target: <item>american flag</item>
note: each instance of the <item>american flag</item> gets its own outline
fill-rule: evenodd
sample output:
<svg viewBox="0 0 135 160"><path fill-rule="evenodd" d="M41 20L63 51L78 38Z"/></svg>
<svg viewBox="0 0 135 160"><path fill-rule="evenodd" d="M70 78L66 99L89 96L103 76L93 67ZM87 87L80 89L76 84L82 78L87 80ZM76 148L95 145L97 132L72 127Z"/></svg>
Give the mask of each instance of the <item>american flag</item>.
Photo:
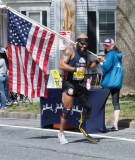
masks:
<svg viewBox="0 0 135 160"><path fill-rule="evenodd" d="M26 95L33 98L38 97L47 97L48 95L46 86L47 76L46 74L49 56L50 51L54 40L55 34L47 29L46 29L23 16L21 13L17 13L9 9L8 9L7 15L8 13L8 48L9 70L9 92L13 92Z"/></svg>

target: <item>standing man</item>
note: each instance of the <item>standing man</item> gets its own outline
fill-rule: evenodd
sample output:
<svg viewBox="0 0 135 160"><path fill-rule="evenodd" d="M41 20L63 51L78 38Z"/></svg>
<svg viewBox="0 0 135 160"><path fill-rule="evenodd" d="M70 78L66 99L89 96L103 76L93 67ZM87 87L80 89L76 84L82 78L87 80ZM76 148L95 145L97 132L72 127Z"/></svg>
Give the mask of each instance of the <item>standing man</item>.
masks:
<svg viewBox="0 0 135 160"><path fill-rule="evenodd" d="M98 57L97 61L92 62L90 61L90 57L88 52L87 51L88 42L89 42L87 35L82 33L78 36L76 45L67 47L63 52L59 62L59 67L63 72L63 79L62 90L63 88L62 98L63 108L61 116L60 130L58 134L58 139L62 145L68 143L64 135L64 129L66 122L67 119L72 109L74 98L77 98L83 108L83 112L81 114L80 120L79 129L88 140L92 142L96 142L99 140L94 139L91 137L83 130L82 125L85 119L89 119L91 114L92 107L89 98L89 94L85 86L83 85L85 73L86 68L90 69L95 67L101 60L102 62L102 57Z"/></svg>

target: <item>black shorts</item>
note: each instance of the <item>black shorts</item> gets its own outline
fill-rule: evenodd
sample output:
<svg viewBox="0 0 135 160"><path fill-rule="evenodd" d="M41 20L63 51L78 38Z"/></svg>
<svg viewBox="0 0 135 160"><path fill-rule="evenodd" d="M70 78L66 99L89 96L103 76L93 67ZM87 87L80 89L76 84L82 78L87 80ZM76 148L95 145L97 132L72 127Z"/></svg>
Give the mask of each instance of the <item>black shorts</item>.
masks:
<svg viewBox="0 0 135 160"><path fill-rule="evenodd" d="M80 97L85 94L85 95L89 95L89 94L85 86L81 81L81 83L78 81L72 81L64 80L62 86L63 92L65 92L68 96L72 96L77 98Z"/></svg>

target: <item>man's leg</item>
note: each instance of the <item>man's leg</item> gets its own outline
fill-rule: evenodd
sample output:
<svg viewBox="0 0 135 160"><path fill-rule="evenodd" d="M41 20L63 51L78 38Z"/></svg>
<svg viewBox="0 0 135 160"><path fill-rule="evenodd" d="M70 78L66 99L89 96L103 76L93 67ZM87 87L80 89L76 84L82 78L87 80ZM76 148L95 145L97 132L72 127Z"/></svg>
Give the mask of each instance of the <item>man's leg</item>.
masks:
<svg viewBox="0 0 135 160"><path fill-rule="evenodd" d="M78 96L78 99L83 108L83 112L81 113L80 114L80 120L79 129L82 134L83 132L84 137L86 138L91 142L98 142L98 140L93 138L86 133L82 127L85 120L90 118L92 108L89 98L89 93L88 95L87 91L84 90L84 93L83 90L81 94L83 95Z"/></svg>
<svg viewBox="0 0 135 160"><path fill-rule="evenodd" d="M73 102L74 98L72 96L68 96L65 92L63 92L62 97L62 101L64 106L63 107L62 113L60 119L61 119L60 122L60 130L58 134L58 137L61 144L64 144L69 142L66 140L63 131L64 133L64 130L66 123L68 117L72 109Z"/></svg>

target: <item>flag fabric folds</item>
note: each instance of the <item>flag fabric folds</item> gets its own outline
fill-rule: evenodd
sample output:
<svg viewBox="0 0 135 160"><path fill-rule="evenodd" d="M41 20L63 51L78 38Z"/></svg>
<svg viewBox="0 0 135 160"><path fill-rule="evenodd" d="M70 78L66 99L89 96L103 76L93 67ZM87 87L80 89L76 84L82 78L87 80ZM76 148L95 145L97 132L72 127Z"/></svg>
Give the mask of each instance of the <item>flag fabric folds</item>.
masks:
<svg viewBox="0 0 135 160"><path fill-rule="evenodd" d="M23 16L22 14L14 12L11 10L9 8L7 13L8 15L8 48L9 70L9 92L13 92L26 95L33 98L38 97L47 97L47 90L46 86L47 80L47 76L46 74L50 51L54 40L55 34L46 29Z"/></svg>

